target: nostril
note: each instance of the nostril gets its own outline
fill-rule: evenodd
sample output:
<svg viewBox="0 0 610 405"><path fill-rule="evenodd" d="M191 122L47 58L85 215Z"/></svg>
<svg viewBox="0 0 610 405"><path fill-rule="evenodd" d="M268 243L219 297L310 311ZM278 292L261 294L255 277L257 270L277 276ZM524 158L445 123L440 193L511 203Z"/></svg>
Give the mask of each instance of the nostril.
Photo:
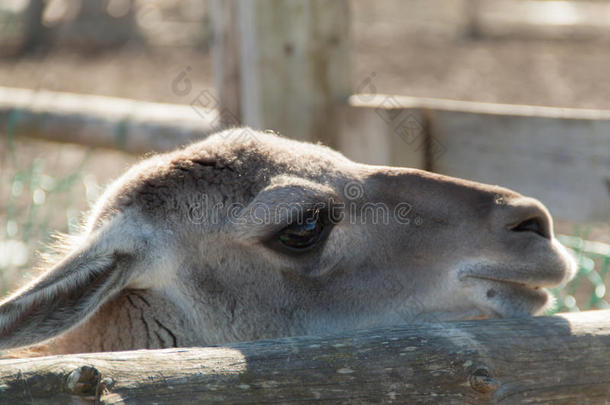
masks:
<svg viewBox="0 0 610 405"><path fill-rule="evenodd" d="M552 220L550 215L545 206L536 199L520 196L509 200L504 206L500 206L498 210L504 230L519 232L534 233L547 239L551 240L553 231Z"/></svg>
<svg viewBox="0 0 610 405"><path fill-rule="evenodd" d="M534 218L530 218L521 222L515 226L511 228L512 231L519 232L533 232L537 234L546 238L550 238L550 232L544 224L545 222L541 218L535 217Z"/></svg>

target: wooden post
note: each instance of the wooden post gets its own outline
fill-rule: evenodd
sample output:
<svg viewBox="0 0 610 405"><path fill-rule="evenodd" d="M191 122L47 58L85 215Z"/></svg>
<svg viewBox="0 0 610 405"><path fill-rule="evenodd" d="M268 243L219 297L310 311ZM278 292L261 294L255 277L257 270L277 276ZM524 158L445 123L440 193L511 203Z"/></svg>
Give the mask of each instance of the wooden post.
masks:
<svg viewBox="0 0 610 405"><path fill-rule="evenodd" d="M222 124L227 127L241 125L241 92L240 63L237 12L238 0L212 0L210 4L211 10L211 17L213 32L212 51L214 67L214 74L215 84L219 99L220 116Z"/></svg>
<svg viewBox="0 0 610 405"><path fill-rule="evenodd" d="M411 324L379 329L347 332L339 335L298 337L223 345L217 347L100 353L0 360L0 403L38 403L50 404L83 403L185 404L212 403L309 403L483 404L501 403L603 404L610 398L610 374L607 367L610 354L610 312L601 310L550 317Z"/></svg>
<svg viewBox="0 0 610 405"><path fill-rule="evenodd" d="M261 0L255 1L245 0L238 2L218 2L212 5L225 10L214 11L216 47L215 60L219 97L224 106L232 111L245 124L260 129L273 129L291 138L313 141L321 141L332 146L336 146L337 112L340 104L345 102L350 94L349 25L348 1L303 0L293 1ZM231 32L236 30L239 44L235 46ZM236 61L239 61L239 74L234 74ZM226 83L229 78L240 85Z"/></svg>
<svg viewBox="0 0 610 405"><path fill-rule="evenodd" d="M41 0L30 0L25 13L26 20L25 22L26 26L24 42L22 46L21 53L29 52L39 46L44 39L44 35L45 29L42 23L42 17L45 7L45 3Z"/></svg>
<svg viewBox="0 0 610 405"><path fill-rule="evenodd" d="M120 6L114 10L110 1L91 1L67 2L73 17L55 26L53 32L54 45L80 47L89 51L109 48L123 45L135 37L137 33L134 20L135 8L134 0L113 3Z"/></svg>
<svg viewBox="0 0 610 405"><path fill-rule="evenodd" d="M480 23L479 18L480 0L468 0L465 4L465 13L467 17L467 21L466 30L465 34L472 39L480 39L481 37Z"/></svg>

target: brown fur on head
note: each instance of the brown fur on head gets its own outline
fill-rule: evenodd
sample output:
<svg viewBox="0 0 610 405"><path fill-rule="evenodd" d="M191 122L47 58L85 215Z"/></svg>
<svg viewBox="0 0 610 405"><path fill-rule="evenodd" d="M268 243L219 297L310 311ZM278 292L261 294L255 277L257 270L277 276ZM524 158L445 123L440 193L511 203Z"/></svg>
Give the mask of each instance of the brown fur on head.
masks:
<svg viewBox="0 0 610 405"><path fill-rule="evenodd" d="M270 134L235 128L174 152L154 156L135 166L109 188L95 206L81 235L69 243L64 254L38 278L4 300L0 306L0 348L27 346L48 341L48 351L56 353L200 345L302 334L316 334L411 321L464 319L482 316L520 316L538 313L548 305L549 296L544 287L555 286L572 276L573 263L553 237L550 215L539 202L503 188L447 177L418 170L358 164L325 147L293 141Z"/></svg>

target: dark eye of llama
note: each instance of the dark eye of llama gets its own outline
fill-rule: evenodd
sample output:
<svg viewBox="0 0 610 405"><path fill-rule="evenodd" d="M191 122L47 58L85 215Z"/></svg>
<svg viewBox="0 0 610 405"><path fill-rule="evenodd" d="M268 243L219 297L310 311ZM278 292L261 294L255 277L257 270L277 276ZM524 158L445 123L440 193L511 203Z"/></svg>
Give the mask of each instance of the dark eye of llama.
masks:
<svg viewBox="0 0 610 405"><path fill-rule="evenodd" d="M278 236L279 241L286 247L295 251L305 251L310 249L316 245L322 238L326 225L324 222L319 210L314 211L308 211L303 219L288 226L281 231Z"/></svg>

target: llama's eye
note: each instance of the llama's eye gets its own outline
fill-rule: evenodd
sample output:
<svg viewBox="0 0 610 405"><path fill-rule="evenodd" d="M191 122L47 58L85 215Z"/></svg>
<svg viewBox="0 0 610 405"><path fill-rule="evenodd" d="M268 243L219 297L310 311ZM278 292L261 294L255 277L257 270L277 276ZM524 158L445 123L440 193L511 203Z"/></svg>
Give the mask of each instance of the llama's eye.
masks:
<svg viewBox="0 0 610 405"><path fill-rule="evenodd" d="M315 211L316 212L309 213L305 219L296 223L289 225L280 232L278 237L280 242L285 246L293 250L300 251L307 250L315 245L322 237L325 226L319 212Z"/></svg>

